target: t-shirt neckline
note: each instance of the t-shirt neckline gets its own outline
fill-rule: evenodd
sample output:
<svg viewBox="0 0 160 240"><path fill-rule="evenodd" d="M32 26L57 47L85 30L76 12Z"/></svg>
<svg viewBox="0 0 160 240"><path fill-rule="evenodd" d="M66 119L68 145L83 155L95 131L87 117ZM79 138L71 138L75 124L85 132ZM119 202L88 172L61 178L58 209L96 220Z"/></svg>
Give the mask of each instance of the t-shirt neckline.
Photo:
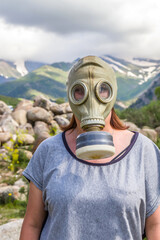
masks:
<svg viewBox="0 0 160 240"><path fill-rule="evenodd" d="M103 163L95 163L86 161L77 157L71 150L66 140L65 133L67 131L63 131L65 132L62 132L62 138L64 145L66 149L72 157L73 157L80 162L84 163L84 164L96 166L110 165L118 162L126 156L130 151L134 145L138 137L139 133L134 131L131 131L135 134L132 137L130 144L114 158L109 162Z"/></svg>

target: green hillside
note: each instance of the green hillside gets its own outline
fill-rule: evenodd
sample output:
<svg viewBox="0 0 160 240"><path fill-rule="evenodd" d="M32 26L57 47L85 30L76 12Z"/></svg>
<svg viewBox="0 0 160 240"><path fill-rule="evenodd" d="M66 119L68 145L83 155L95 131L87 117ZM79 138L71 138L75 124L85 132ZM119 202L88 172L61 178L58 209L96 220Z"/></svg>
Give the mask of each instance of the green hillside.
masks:
<svg viewBox="0 0 160 240"><path fill-rule="evenodd" d="M0 101L2 101L6 103L8 105L13 105L11 106L16 107L16 105L21 101L19 99L11 97L0 95Z"/></svg>
<svg viewBox="0 0 160 240"><path fill-rule="evenodd" d="M50 65L44 65L41 67L20 78L7 83L0 84L0 94L3 95L19 98L34 99L35 96L42 94L49 98L53 100L57 98L66 98L66 83L68 72L67 70L71 67L71 63L67 63L61 62L62 63L57 63ZM139 86L139 78L130 77L126 75L116 72L117 81L118 85L118 101L128 102L136 98L145 90L151 85L152 79L150 79L146 82ZM135 72L137 70L135 66Z"/></svg>
<svg viewBox="0 0 160 240"><path fill-rule="evenodd" d="M139 85L139 81L137 79L126 76L119 74L116 73L118 88L118 99L121 101L128 101L136 97L149 87L152 81L152 79L150 79L146 82L141 85Z"/></svg>
<svg viewBox="0 0 160 240"><path fill-rule="evenodd" d="M73 65L73 63L67 62L68 63L64 62L57 62L59 63L54 63L50 65L53 66L53 67L61 69L65 71L69 71L70 69Z"/></svg>
<svg viewBox="0 0 160 240"><path fill-rule="evenodd" d="M1 84L0 89L0 94L6 95L7 96L16 97L20 98L20 97L28 99L33 99L36 95L41 94L43 94L47 96L52 99L61 97L66 98L66 87L65 85L67 77L67 72L64 71L60 69L52 67L52 66L45 65L40 68L39 68L23 77L8 83Z"/></svg>

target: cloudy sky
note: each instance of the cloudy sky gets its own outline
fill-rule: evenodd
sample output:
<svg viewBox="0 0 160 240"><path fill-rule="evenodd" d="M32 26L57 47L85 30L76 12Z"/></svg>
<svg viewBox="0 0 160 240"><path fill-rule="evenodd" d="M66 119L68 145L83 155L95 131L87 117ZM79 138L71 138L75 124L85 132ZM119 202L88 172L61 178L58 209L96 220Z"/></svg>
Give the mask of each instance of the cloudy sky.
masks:
<svg viewBox="0 0 160 240"><path fill-rule="evenodd" d="M141 57L160 59L160 1L156 0L77 0L28 0L24 1L20 0L0 0L0 59L13 60L26 60L41 61L50 63L58 61L72 61L77 58L90 54L100 56L106 54L124 58Z"/></svg>

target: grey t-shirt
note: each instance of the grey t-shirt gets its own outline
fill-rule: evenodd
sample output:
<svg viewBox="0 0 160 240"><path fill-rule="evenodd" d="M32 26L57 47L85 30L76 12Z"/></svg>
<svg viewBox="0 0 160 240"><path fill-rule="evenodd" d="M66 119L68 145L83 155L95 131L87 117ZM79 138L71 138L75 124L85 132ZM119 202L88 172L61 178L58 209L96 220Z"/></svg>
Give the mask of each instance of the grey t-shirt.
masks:
<svg viewBox="0 0 160 240"><path fill-rule="evenodd" d="M34 183L43 193L43 198L45 206L45 210L48 211L48 216L41 233L40 240L141 240L145 225L145 219L152 214L157 209L160 204L160 152L156 145L146 137L141 134L135 133L130 144L123 153L114 159L110 163L100 164L87 163L86 161L79 159L72 153L67 144L64 133L61 133L42 142L34 154L23 174L28 179Z"/></svg>

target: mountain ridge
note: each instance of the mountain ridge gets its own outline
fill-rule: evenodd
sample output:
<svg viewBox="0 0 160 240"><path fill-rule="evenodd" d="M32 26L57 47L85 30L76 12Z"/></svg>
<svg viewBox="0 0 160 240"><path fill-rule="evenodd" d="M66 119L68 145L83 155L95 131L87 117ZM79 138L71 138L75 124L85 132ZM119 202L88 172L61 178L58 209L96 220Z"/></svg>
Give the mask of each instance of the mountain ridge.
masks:
<svg viewBox="0 0 160 240"><path fill-rule="evenodd" d="M23 63L21 61L17 62L17 66L15 63L7 61L0 59L0 94L13 97L25 97L29 99L33 99L36 94L44 94L50 98L52 97L54 99L60 97L66 98L66 83L68 72L73 65L78 59L72 62L57 62L50 64L39 62L27 61ZM160 60L158 60L143 58L124 59L108 55L99 56L110 65L114 70L116 74L118 86L118 96L117 100L123 105L127 102L131 102L137 98L149 88L160 71ZM3 69L4 62L7 67ZM45 86L45 85L47 85L47 90Z"/></svg>

